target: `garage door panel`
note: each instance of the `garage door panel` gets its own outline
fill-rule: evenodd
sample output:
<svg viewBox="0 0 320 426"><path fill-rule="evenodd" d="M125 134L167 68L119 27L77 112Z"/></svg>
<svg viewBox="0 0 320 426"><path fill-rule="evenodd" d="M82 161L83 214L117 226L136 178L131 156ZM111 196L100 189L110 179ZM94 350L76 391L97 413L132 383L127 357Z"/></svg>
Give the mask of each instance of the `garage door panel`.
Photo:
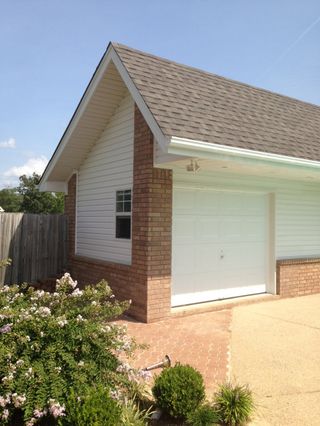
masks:
<svg viewBox="0 0 320 426"><path fill-rule="evenodd" d="M177 214L181 214L185 215L190 213L194 215L194 209L195 203L196 193L192 191L180 189L180 190L175 192L175 194L173 202L173 206Z"/></svg>
<svg viewBox="0 0 320 426"><path fill-rule="evenodd" d="M253 241L259 241L264 242L266 239L265 221L265 217L261 218L251 217L232 217L228 216L222 218L220 222L220 242L232 242Z"/></svg>
<svg viewBox="0 0 320 426"><path fill-rule="evenodd" d="M258 268L246 267L240 268L233 268L227 269L224 273L224 288L228 288L249 286L253 286L258 285L265 284L265 276L261 269L257 267Z"/></svg>
<svg viewBox="0 0 320 426"><path fill-rule="evenodd" d="M193 216L188 216L180 215L179 219L175 225L175 239L174 243L177 245L189 244L193 244L195 236L195 231L197 224L196 218Z"/></svg>
<svg viewBox="0 0 320 426"><path fill-rule="evenodd" d="M242 194L242 215L245 216L260 216L265 217L266 207L266 198L264 195L254 194ZM259 199L259 202L257 202L257 199Z"/></svg>
<svg viewBox="0 0 320 426"><path fill-rule="evenodd" d="M243 243L235 245L233 244L224 244L221 249L220 252L223 257L220 261L221 267L224 269L234 268L238 268L240 271L242 267L248 267L246 268L257 266L265 271L265 244L258 242L253 242L251 243ZM237 260L235 263L235 259Z"/></svg>
<svg viewBox="0 0 320 426"><path fill-rule="evenodd" d="M176 281L175 282L175 295L181 295L190 293L191 294L195 292L194 275L186 273L187 274L180 273L177 277Z"/></svg>
<svg viewBox="0 0 320 426"><path fill-rule="evenodd" d="M266 287L268 266L268 255L267 244L268 238L267 213L268 209L267 196L262 194L251 194L206 190L176 189L174 191L173 237L172 305L186 304L256 293L264 292Z"/></svg>
<svg viewBox="0 0 320 426"><path fill-rule="evenodd" d="M198 242L217 242L220 238L220 230L219 221L217 216L199 216L196 221L195 228L196 232L195 239Z"/></svg>
<svg viewBox="0 0 320 426"><path fill-rule="evenodd" d="M265 216L265 210L266 202L263 196L255 194L237 193L231 193L224 193L221 198L221 203L222 211L224 215L243 216L259 216L257 215ZM257 198L260 198L260 202L257 204Z"/></svg>
<svg viewBox="0 0 320 426"><path fill-rule="evenodd" d="M259 241L263 243L266 241L267 235L265 224L265 217L250 217L244 219L242 224L244 241L249 241L253 242L255 241Z"/></svg>
<svg viewBox="0 0 320 426"><path fill-rule="evenodd" d="M242 216L248 214L246 195L242 193L224 192L226 193L221 193L220 213L224 215L237 216Z"/></svg>
<svg viewBox="0 0 320 426"><path fill-rule="evenodd" d="M219 253L220 248L219 244L195 244L195 273L198 274L204 271L209 272L213 275L219 270L220 266L220 257Z"/></svg>
<svg viewBox="0 0 320 426"><path fill-rule="evenodd" d="M196 192L195 203L195 213L202 215L215 215L219 214L220 210L221 198L221 194L217 192L213 191L204 191L200 190Z"/></svg>
<svg viewBox="0 0 320 426"><path fill-rule="evenodd" d="M174 246L175 256L175 261L172 266L172 272L173 276L177 277L181 274L186 274L186 273L194 275L195 271L195 247L190 244Z"/></svg>
<svg viewBox="0 0 320 426"><path fill-rule="evenodd" d="M215 290L219 290L221 286L221 281L219 275L219 274L216 270L214 274L213 274L209 272L204 272L197 274L197 275L194 280L194 288L195 292L205 292Z"/></svg>
<svg viewBox="0 0 320 426"><path fill-rule="evenodd" d="M233 217L225 216L227 217L220 218L220 239L221 243L226 242L237 242L242 240L245 236L242 227L242 221L240 217Z"/></svg>

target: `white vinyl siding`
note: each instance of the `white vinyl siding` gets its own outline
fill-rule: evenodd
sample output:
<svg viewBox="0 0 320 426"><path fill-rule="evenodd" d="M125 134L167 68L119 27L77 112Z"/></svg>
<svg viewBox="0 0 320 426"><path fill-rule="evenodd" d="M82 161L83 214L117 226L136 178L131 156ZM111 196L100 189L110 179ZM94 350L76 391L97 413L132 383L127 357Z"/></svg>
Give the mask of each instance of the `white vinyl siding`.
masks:
<svg viewBox="0 0 320 426"><path fill-rule="evenodd" d="M252 176L240 174L235 175L205 171L201 171L197 174L189 173L182 169L175 169L173 175L174 185L183 187L187 186L214 187L218 189L223 189L231 191L251 191L259 193L274 194L275 205L274 209L275 227L274 233L275 241L275 255L276 259L290 258L311 257L320 256L320 188L318 184L310 183L301 183L284 179Z"/></svg>
<svg viewBox="0 0 320 426"><path fill-rule="evenodd" d="M276 229L277 233L277 244L276 249L277 258L290 258L314 256L320 256L320 194L319 190L309 190L289 189L289 187L286 191L282 190L278 193L277 198L276 209L277 225Z"/></svg>
<svg viewBox="0 0 320 426"><path fill-rule="evenodd" d="M131 240L121 239L116 239L115 234L116 191L132 189L133 177L133 150L134 128L134 102L129 94L121 102L99 139L90 152L78 172L77 205L76 254L92 258L127 264L131 264Z"/></svg>

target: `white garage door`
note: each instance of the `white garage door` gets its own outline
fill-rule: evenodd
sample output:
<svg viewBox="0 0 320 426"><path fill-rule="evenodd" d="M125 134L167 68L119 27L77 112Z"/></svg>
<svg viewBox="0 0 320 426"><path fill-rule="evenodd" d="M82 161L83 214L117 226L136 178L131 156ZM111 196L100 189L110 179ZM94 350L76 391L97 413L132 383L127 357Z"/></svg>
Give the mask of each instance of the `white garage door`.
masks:
<svg viewBox="0 0 320 426"><path fill-rule="evenodd" d="M268 236L267 212L268 200L266 194L260 194L194 189L183 189L175 188L173 205L172 304L173 306L266 292L268 264L267 234Z"/></svg>

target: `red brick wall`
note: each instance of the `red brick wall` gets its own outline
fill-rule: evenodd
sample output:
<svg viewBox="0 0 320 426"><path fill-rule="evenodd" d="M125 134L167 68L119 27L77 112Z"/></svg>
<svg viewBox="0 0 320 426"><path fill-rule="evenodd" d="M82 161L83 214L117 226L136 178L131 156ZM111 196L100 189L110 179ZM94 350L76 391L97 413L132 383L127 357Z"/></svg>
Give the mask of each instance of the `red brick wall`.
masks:
<svg viewBox="0 0 320 426"><path fill-rule="evenodd" d="M74 278L78 279L80 283L93 283L103 278L107 279L118 298L132 300L131 314L138 319L147 322L157 321L170 315L171 299L171 238L172 216L172 174L170 170L157 169L153 167L153 135L139 110L135 105L134 157L132 221L132 262L131 266L74 256L76 183L75 174L70 180L68 186L68 195L65 201L65 211L69 218L69 269Z"/></svg>
<svg viewBox="0 0 320 426"><path fill-rule="evenodd" d="M320 292L320 259L293 259L291 260L281 260L277 261L277 293L285 297L305 295L312 294Z"/></svg>

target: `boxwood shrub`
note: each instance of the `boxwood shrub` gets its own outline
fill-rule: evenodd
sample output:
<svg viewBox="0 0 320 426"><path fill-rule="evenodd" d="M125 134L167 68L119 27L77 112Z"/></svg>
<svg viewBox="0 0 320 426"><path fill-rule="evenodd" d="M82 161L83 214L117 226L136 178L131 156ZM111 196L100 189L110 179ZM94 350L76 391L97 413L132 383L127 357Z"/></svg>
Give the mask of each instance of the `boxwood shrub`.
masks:
<svg viewBox="0 0 320 426"><path fill-rule="evenodd" d="M176 418L186 419L189 414L198 407L205 397L205 389L202 375L195 369L189 365L182 365L178 363L173 367L167 368L156 378L152 391L158 406L173 417Z"/></svg>

